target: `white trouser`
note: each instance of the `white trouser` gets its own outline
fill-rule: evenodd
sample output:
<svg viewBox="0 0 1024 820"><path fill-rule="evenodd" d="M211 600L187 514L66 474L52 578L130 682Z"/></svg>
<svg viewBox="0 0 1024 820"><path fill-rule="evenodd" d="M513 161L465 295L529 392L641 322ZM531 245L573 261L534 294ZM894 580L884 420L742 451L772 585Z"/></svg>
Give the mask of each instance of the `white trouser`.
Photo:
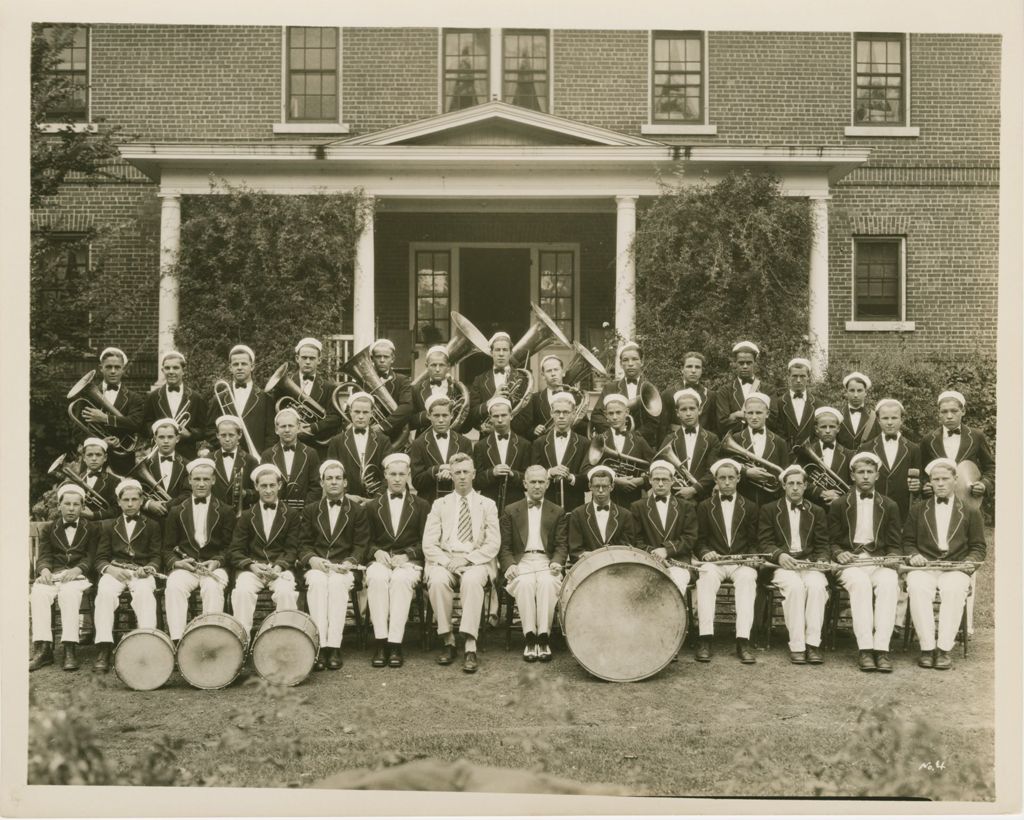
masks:
<svg viewBox="0 0 1024 820"><path fill-rule="evenodd" d="M228 581L227 571L221 568L212 571L224 583L219 583L214 578L179 568L169 573L165 590L165 611L169 635L172 640L178 640L182 637L187 621L189 597L195 589L199 587L203 614L220 613L224 612L224 594Z"/></svg>
<svg viewBox="0 0 1024 820"><path fill-rule="evenodd" d="M959 571L914 570L907 573L906 581L909 594L911 615L922 651L926 652L937 648L948 653L953 647L970 587L970 576ZM933 604L937 589L940 597L937 641Z"/></svg>
<svg viewBox="0 0 1024 820"><path fill-rule="evenodd" d="M794 652L804 652L807 646L820 647L825 607L828 597L827 583L824 573L810 570L800 571L778 569L774 572L773 580L783 593L783 613L789 636L789 649Z"/></svg>
<svg viewBox="0 0 1024 820"><path fill-rule="evenodd" d="M713 564L705 563L700 565L697 584L699 634L706 637L714 634L715 604L718 590L724 580L731 579L734 587L736 617L735 621L736 635L737 639L749 639L753 620L756 591L757 571L751 567L728 564Z"/></svg>
<svg viewBox="0 0 1024 820"><path fill-rule="evenodd" d="M120 595L126 586L131 594L131 604L136 616L138 629L155 629L157 625L157 612L155 596L155 578L151 576L142 578L132 577L126 585L107 574L100 577L95 598L94 619L96 643L112 643L114 618Z"/></svg>
<svg viewBox="0 0 1024 820"><path fill-rule="evenodd" d="M79 639L79 618L82 595L92 584L87 578L81 577L58 584L43 584L36 580L31 589L30 599L33 641L52 641L52 631L51 608L55 598L58 602L61 614L62 628L61 640L66 643L77 643Z"/></svg>
<svg viewBox="0 0 1024 820"><path fill-rule="evenodd" d="M307 589L307 604L309 613L317 628L321 647L326 648L340 648L345 624L349 599L355 577L352 572L325 572L315 569L308 569L305 574Z"/></svg>
<svg viewBox="0 0 1024 820"><path fill-rule="evenodd" d="M853 626L859 650L888 651L895 620L899 584L897 571L886 567L852 567L840 571L840 581L848 591ZM872 593L874 589L874 605L872 608Z"/></svg>
<svg viewBox="0 0 1024 820"><path fill-rule="evenodd" d="M368 606L375 638L394 644L402 643L415 588L420 579L421 568L417 564L406 563L393 569L375 560L365 571Z"/></svg>
<svg viewBox="0 0 1024 820"><path fill-rule="evenodd" d="M297 609L298 596L292 571L286 571L268 584L264 582L251 571L243 571L237 575L231 598L234 617L251 633L258 592L269 586L277 611Z"/></svg>
<svg viewBox="0 0 1024 820"><path fill-rule="evenodd" d="M673 582L674 582L682 594L685 596L690 582L690 571L681 567L671 565L667 568Z"/></svg>
<svg viewBox="0 0 1024 820"><path fill-rule="evenodd" d="M550 633L558 596L562 583L562 576L553 574L549 568L550 562L545 553L526 553L516 566L519 573L507 586L508 592L514 596L519 612L524 635L530 633L537 635Z"/></svg>
<svg viewBox="0 0 1024 820"><path fill-rule="evenodd" d="M489 576L487 565L466 564L460 574L460 580L442 565L432 563L427 565L425 573L429 599L437 620L437 633L443 636L452 630L452 614L455 584L458 582L462 609L460 632L476 638L478 634L484 599L484 592Z"/></svg>

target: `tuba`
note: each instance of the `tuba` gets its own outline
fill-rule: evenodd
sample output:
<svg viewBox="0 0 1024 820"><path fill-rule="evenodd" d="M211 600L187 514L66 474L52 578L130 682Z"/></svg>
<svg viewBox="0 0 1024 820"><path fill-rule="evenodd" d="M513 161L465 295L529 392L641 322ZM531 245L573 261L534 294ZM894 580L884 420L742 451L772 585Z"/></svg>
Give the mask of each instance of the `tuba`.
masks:
<svg viewBox="0 0 1024 820"><path fill-rule="evenodd" d="M673 482L673 486L684 487L691 487L695 489L700 489L700 485L698 480L686 467L673 448L670 441L656 453L652 461L663 460L671 464L675 470L676 476Z"/></svg>
<svg viewBox="0 0 1024 820"><path fill-rule="evenodd" d="M644 380L640 385L637 394L634 398L627 401L627 408L630 414L640 405L646 414L653 418L660 418L663 409L661 396L656 386L649 381Z"/></svg>
<svg viewBox="0 0 1024 820"><path fill-rule="evenodd" d="M571 349L572 344L554 321L538 306L531 302L531 307L536 317L533 324L512 348L510 362L512 369L503 388L497 393L508 398L512 405L512 417L516 416L529 402L534 386L533 375L525 366L533 354L555 341Z"/></svg>
<svg viewBox="0 0 1024 820"><path fill-rule="evenodd" d="M758 457L752 452L736 442L731 433L727 433L720 445L720 453L727 455L737 462L749 467L759 467L773 474L766 479L758 480L747 478L751 482L769 493L778 494L781 490L779 477L784 469L765 459Z"/></svg>
<svg viewBox="0 0 1024 820"><path fill-rule="evenodd" d="M602 435L592 437L588 453L588 461L593 467L602 462L607 466L612 468L617 475L629 477L647 477L649 470L649 462L639 457L627 455L607 446Z"/></svg>
<svg viewBox="0 0 1024 820"><path fill-rule="evenodd" d="M244 420L236 410L230 384L225 380L221 379L215 381L213 385L213 393L219 407L221 415L229 415L236 416L241 423L241 432L248 452L258 459L260 455L250 435Z"/></svg>
<svg viewBox="0 0 1024 820"><path fill-rule="evenodd" d="M560 389L571 394L577 403L569 428L574 428L592 412L600 396L599 391L585 391L579 386L585 377L594 374L606 377L607 373L603 365L592 352L578 342L572 342L575 354L565 371ZM544 426L544 434L553 427L553 419L549 417Z"/></svg>
<svg viewBox="0 0 1024 820"><path fill-rule="evenodd" d="M795 445L790 452L796 464L804 468L810 483L816 487L819 493L831 490L841 494L847 493L851 487L836 472L827 467L822 459L813 452L811 445Z"/></svg>
<svg viewBox="0 0 1024 820"><path fill-rule="evenodd" d="M300 422L310 425L325 420L328 412L317 402L309 396L302 392L301 387L288 375L289 363L286 362L277 369L265 385L264 390L268 395L280 395L275 404L275 413L285 409L293 409L299 416ZM326 435L321 438L311 438L318 445L325 445L330 441L331 435Z"/></svg>
<svg viewBox="0 0 1024 820"><path fill-rule="evenodd" d="M446 347L449 366L454 367L464 358L477 352L489 354L488 342L482 334L468 319L453 310L450 317L455 330ZM463 382L453 379L449 376L448 394L452 401L452 414L451 429L458 430L467 419L470 408L470 391ZM410 383L413 390L418 389L429 376L429 371L425 370Z"/></svg>
<svg viewBox="0 0 1024 820"><path fill-rule="evenodd" d="M88 435L103 439L113 434L101 425L85 421L81 416L83 410L90 407L104 412L111 416L121 419L125 418L124 414L115 408L103 395L94 381L96 372L94 368L86 374L69 390L66 397L69 401L67 412L71 421ZM138 443L138 437L134 434L122 434L116 436L118 443L111 448L113 453L120 455L133 453Z"/></svg>
<svg viewBox="0 0 1024 820"><path fill-rule="evenodd" d="M66 463L67 455L62 453L48 468L47 474L52 477L62 476L70 482L80 487L85 495L85 501L95 512L104 513L111 511L111 506L105 498L96 490L89 487L84 477Z"/></svg>
<svg viewBox="0 0 1024 820"><path fill-rule="evenodd" d="M353 393L362 391L371 395L374 399L372 414L372 423L382 428L387 426L390 416L397 408L397 402L388 390L385 380L376 372L371 355L371 347L367 346L344 363L340 370L353 378L341 382L334 390L331 398L332 404L347 424L352 424L348 408L348 399ZM392 443L397 449L407 435L406 429L391 435Z"/></svg>

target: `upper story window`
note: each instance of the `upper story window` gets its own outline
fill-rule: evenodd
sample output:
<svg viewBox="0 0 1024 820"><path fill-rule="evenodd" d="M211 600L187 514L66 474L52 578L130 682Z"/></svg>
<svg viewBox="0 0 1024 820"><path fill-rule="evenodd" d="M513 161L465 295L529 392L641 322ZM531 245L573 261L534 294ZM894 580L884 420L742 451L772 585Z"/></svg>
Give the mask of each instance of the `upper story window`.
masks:
<svg viewBox="0 0 1024 820"><path fill-rule="evenodd" d="M652 97L651 110L653 123L704 123L704 40L702 32L654 32L652 39L652 76L651 85Z"/></svg>
<svg viewBox="0 0 1024 820"><path fill-rule="evenodd" d="M903 238L899 237L856 237L854 241L854 321L898 321L903 319Z"/></svg>
<svg viewBox="0 0 1024 820"><path fill-rule="evenodd" d="M549 52L549 37L547 32L531 30L503 30L503 75L502 98L505 102L543 112L548 114L550 97Z"/></svg>
<svg viewBox="0 0 1024 820"><path fill-rule="evenodd" d="M333 27L287 27L287 118L289 122L338 122L338 66L339 62L338 29Z"/></svg>
<svg viewBox="0 0 1024 820"><path fill-rule="evenodd" d="M891 126L907 126L906 106L906 59L905 36L900 34L858 33L854 39L854 125Z"/></svg>
<svg viewBox="0 0 1024 820"><path fill-rule="evenodd" d="M462 109L484 103L489 99L490 79L490 33L488 29L448 29L443 32L444 68L444 111L448 112Z"/></svg>
<svg viewBox="0 0 1024 820"><path fill-rule="evenodd" d="M58 59L49 72L62 83L67 92L48 107L46 119L51 122L88 122L89 112L89 28L85 26L60 25L43 27L43 33L58 50Z"/></svg>

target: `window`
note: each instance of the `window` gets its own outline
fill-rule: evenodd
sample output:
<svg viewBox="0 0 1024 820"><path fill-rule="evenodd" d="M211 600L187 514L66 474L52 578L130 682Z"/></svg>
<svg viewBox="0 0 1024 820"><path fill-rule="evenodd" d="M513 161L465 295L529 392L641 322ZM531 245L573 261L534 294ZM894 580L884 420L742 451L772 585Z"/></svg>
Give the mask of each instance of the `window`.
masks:
<svg viewBox="0 0 1024 820"><path fill-rule="evenodd" d="M490 60L490 31L486 29L467 30L463 29L450 29L443 32L444 112L456 111L483 103L488 100L490 80L489 66Z"/></svg>
<svg viewBox="0 0 1024 820"><path fill-rule="evenodd" d="M855 34L854 107L854 125L902 126L907 124L905 86L905 59L904 36L900 34Z"/></svg>
<svg viewBox="0 0 1024 820"><path fill-rule="evenodd" d="M547 113L549 112L549 40L547 32L523 30L504 30L503 35L503 78L502 99L511 104Z"/></svg>
<svg viewBox="0 0 1024 820"><path fill-rule="evenodd" d="M896 237L856 237L854 243L854 321L899 321L903 319L903 239Z"/></svg>
<svg viewBox="0 0 1024 820"><path fill-rule="evenodd" d="M652 120L657 123L703 123L703 35L699 32L654 32L653 39L652 79Z"/></svg>
<svg viewBox="0 0 1024 820"><path fill-rule="evenodd" d="M331 27L287 27L287 118L289 122L327 122L336 123L338 119L338 29Z"/></svg>
<svg viewBox="0 0 1024 820"><path fill-rule="evenodd" d="M47 120L51 122L88 122L89 112L88 90L89 86L89 30L87 26L76 26L63 25L43 27L43 35L60 48L58 62L51 68L51 74L63 84L66 92L61 99L53 103L47 113Z"/></svg>
<svg viewBox="0 0 1024 820"><path fill-rule="evenodd" d="M88 304L89 245L85 234L49 234L49 244L41 266L42 271L35 297L39 302L32 307L37 310L48 310L59 304L63 323L87 337L90 322Z"/></svg>
<svg viewBox="0 0 1024 820"><path fill-rule="evenodd" d="M450 311L451 255L450 251L417 251L416 256L416 343L424 345L445 344L450 338Z"/></svg>
<svg viewBox="0 0 1024 820"><path fill-rule="evenodd" d="M570 340L574 338L574 255L572 251L547 251L541 250L539 254L540 275L539 280L539 300L541 309L551 317Z"/></svg>

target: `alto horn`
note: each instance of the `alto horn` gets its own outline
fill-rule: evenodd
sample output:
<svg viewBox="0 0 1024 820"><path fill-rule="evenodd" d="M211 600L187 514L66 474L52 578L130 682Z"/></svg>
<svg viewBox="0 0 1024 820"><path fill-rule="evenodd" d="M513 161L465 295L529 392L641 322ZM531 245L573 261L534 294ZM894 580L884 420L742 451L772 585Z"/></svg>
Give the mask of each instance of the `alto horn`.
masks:
<svg viewBox="0 0 1024 820"><path fill-rule="evenodd" d="M88 435L104 439L112 434L100 424L85 421L81 417L82 411L88 408L98 409L111 416L121 419L126 418L116 407L105 398L94 380L96 372L95 368L86 374L68 391L66 398L70 401L67 410L70 420ZM116 435L119 443L111 448L115 454L124 455L134 452L139 438L133 434Z"/></svg>
<svg viewBox="0 0 1024 820"><path fill-rule="evenodd" d="M588 453L588 460L591 465L595 466L601 463L613 469L618 476L639 477L647 477L649 470L650 462L638 457L625 454L607 446L602 436L595 436L591 441Z"/></svg>
<svg viewBox="0 0 1024 820"><path fill-rule="evenodd" d="M792 448L791 453L795 462L804 468L809 482L817 488L819 492L834 491L842 494L849 491L850 485L824 463L824 460L815 454L809 445L797 445Z"/></svg>
<svg viewBox="0 0 1024 820"><path fill-rule="evenodd" d="M98 491L90 487L83 476L66 463L67 455L62 453L49 467L47 474L54 477L58 475L64 476L67 480L81 488L85 495L86 503L93 508L95 512L104 513L111 511L111 505Z"/></svg>
<svg viewBox="0 0 1024 820"><path fill-rule="evenodd" d="M652 461L662 460L666 461L673 466L676 474L676 480L684 486L688 486L697 489L701 488L699 482L695 476L688 470L683 462L676 453L670 441L656 453Z"/></svg>

